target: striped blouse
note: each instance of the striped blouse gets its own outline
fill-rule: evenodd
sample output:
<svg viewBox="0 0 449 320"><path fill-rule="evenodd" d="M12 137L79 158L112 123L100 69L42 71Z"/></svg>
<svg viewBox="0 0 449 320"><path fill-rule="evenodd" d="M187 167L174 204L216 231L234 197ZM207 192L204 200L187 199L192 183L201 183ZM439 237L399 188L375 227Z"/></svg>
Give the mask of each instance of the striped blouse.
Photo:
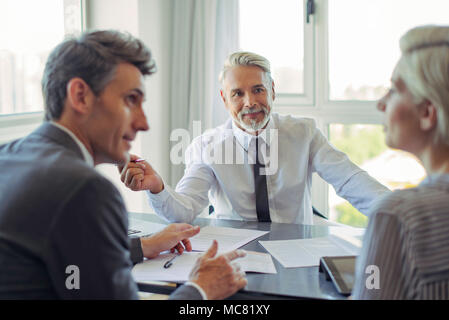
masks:
<svg viewBox="0 0 449 320"><path fill-rule="evenodd" d="M394 192L385 196L374 206L364 238L364 244L356 265L356 280L352 294L354 299L449 299L449 174L429 176L416 188Z"/></svg>

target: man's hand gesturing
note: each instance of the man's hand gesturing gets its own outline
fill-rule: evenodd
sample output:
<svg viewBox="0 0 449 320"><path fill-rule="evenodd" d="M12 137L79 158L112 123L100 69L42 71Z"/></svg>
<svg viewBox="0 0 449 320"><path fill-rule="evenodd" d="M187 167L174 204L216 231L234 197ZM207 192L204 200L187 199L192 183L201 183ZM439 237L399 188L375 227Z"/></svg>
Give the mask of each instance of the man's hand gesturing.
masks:
<svg viewBox="0 0 449 320"><path fill-rule="evenodd" d="M135 155L130 155L130 161L125 165L119 165L118 168L119 172L121 175L121 181L129 188L134 191L148 190L152 193L156 194L160 192L164 189L164 185L162 179L158 174L151 166L147 161L135 161L139 159L139 157Z"/></svg>
<svg viewBox="0 0 449 320"><path fill-rule="evenodd" d="M208 299L211 300L223 299L228 297L247 285L245 274L237 263L231 261L246 255L245 251L239 250L233 251L217 256L218 244L216 240L214 240L212 245L205 254L198 259L189 276L189 280L200 286L206 294Z"/></svg>

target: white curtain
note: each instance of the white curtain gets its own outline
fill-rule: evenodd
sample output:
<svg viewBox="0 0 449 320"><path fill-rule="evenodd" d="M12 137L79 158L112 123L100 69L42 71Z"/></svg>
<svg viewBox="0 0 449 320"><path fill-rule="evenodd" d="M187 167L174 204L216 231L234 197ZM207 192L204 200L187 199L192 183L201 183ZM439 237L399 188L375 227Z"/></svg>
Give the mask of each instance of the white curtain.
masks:
<svg viewBox="0 0 449 320"><path fill-rule="evenodd" d="M209 128L216 126L224 122L228 115L223 105L219 92L220 86L218 80L218 76L226 56L238 48L238 0L174 0L172 58L171 91L170 114L171 112L170 127L171 131L179 128L188 129L193 140L192 121L201 121L201 128L202 132ZM175 186L184 173L184 164L171 164L171 186ZM172 141L171 147L175 144L180 141Z"/></svg>
<svg viewBox="0 0 449 320"><path fill-rule="evenodd" d="M223 66L223 63L225 59L229 54L238 50L239 48L239 0L218 0L217 3L216 29L215 36L216 41L215 46L214 77L213 101L212 106L212 121L211 126L215 127L225 122L229 115L223 104L219 91L221 86L218 80L218 76Z"/></svg>

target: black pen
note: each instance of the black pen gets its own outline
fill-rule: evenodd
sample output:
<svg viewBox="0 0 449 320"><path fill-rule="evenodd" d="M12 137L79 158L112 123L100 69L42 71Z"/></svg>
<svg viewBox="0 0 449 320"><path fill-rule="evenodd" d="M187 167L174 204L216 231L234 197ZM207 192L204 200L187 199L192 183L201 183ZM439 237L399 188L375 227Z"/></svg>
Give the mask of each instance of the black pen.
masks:
<svg viewBox="0 0 449 320"><path fill-rule="evenodd" d="M165 263L163 267L165 268L169 268L173 263L172 264L173 260L179 255L176 255L170 259Z"/></svg>

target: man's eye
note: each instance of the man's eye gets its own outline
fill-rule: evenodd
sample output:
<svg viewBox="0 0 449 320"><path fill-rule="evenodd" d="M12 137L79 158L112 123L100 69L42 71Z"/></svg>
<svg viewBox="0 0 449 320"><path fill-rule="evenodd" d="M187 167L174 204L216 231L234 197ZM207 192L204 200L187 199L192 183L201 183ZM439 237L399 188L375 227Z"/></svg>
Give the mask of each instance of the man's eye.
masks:
<svg viewBox="0 0 449 320"><path fill-rule="evenodd" d="M133 105L137 104L138 100L138 98L134 95L130 95L126 97L126 101L128 105Z"/></svg>
<svg viewBox="0 0 449 320"><path fill-rule="evenodd" d="M233 96L235 97L239 97L243 95L242 92L238 91L234 92Z"/></svg>

